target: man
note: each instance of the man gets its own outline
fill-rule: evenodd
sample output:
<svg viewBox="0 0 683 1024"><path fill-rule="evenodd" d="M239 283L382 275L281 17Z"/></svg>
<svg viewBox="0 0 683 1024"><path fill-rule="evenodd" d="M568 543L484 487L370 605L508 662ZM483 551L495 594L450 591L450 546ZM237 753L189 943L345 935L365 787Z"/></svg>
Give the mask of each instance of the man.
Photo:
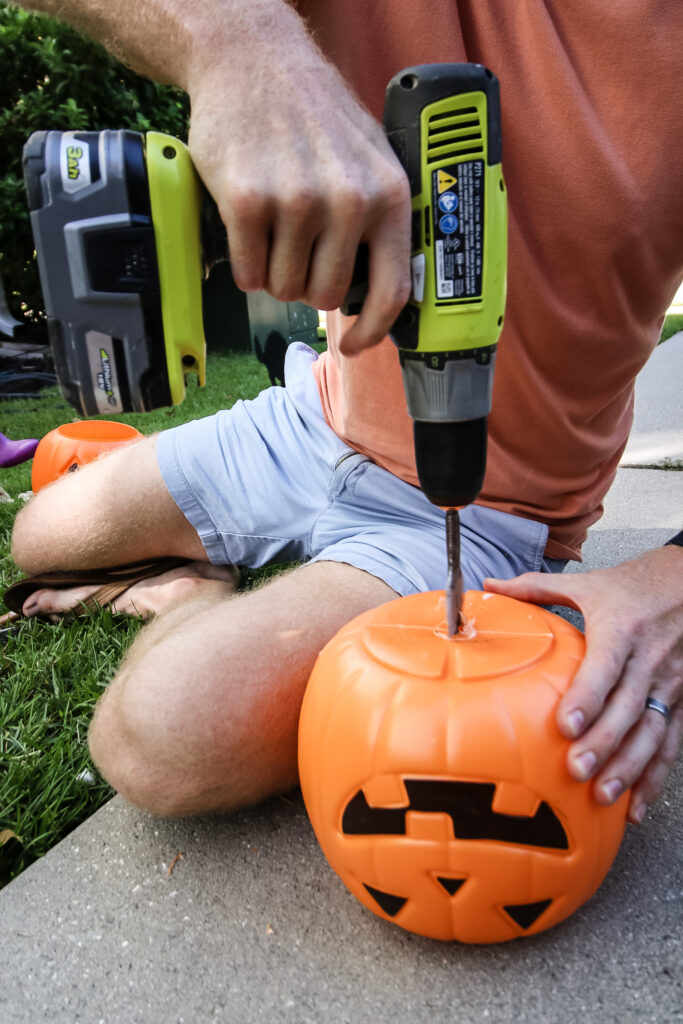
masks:
<svg viewBox="0 0 683 1024"><path fill-rule="evenodd" d="M329 353L319 359L301 346L289 351L286 390L271 389L253 403L122 450L41 492L16 519L14 558L27 573L108 566L176 554L191 564L130 589L118 607L157 612L98 706L89 738L93 757L103 774L129 799L158 813L182 814L238 807L295 783L297 713L318 650L349 618L397 595L441 586L444 578L443 515L418 492L396 354L384 335L408 296L410 214L407 182L378 125L386 82L399 68L432 61L477 61L491 67L501 80L505 173L510 201L509 295L490 420L489 468L480 500L462 513L464 585L478 587L491 575L487 588L524 599L579 607L586 617L587 655L557 713L558 726L569 739L568 770L578 779L593 779L594 799L609 805L631 785L629 820L639 822L661 789L683 734L683 553L678 542L608 571L560 577L563 560L577 557L588 526L598 518L631 425L633 380L657 341L663 315L683 274L683 169L672 158L683 111L669 48L683 26L683 12L652 0L626 0L608 12L595 0L569 5L550 0L505 5L477 0L300 1L296 9L282 0L217 0L207 3L106 0L45 0L40 9L66 17L151 77L184 87L192 100L190 152L227 225L234 277L240 287L333 310L346 295L357 244L369 244L370 292L360 318L349 327L336 313L328 317ZM296 557L310 562L248 595L234 597L232 564ZM23 608L29 615L77 602L83 593L37 592Z"/></svg>

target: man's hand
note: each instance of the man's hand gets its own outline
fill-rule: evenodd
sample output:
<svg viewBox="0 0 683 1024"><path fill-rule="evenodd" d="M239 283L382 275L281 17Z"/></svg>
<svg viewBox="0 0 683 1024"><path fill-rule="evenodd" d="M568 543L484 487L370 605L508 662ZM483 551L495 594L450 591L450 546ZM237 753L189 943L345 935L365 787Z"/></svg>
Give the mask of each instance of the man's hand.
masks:
<svg viewBox="0 0 683 1024"><path fill-rule="evenodd" d="M282 301L302 300L319 309L336 309L346 298L360 241L369 249L369 290L360 315L343 340L342 351L351 354L382 341L410 294L410 191L408 181L378 122L362 107L335 68L326 60L307 31L306 25L287 0L206 0L193 4L183 0L137 0L132 6L128 0L22 0L25 6L63 18L99 41L136 70L157 81L177 85L189 93L191 104L190 152L199 173L216 202L227 230L233 274L238 286L247 292L263 289Z"/></svg>
<svg viewBox="0 0 683 1024"><path fill-rule="evenodd" d="M348 292L359 242L365 242L369 250L369 291L360 316L344 339L343 350L349 354L381 341L409 296L410 193L407 179L379 124L361 106L338 73L320 54L297 15L285 3L271 2L269 18L258 23L264 4L258 4L253 28L245 28L240 59L224 58L222 47L207 47L214 60L201 59L187 78L192 107L189 147L199 174L216 201L227 230L232 269L237 286L246 291L264 289L281 301L302 300L316 308L333 309L341 305Z"/></svg>
<svg viewBox="0 0 683 1024"><path fill-rule="evenodd" d="M599 804L610 805L630 786L629 821L640 824L649 805L655 801L677 756L683 735L683 548L670 544L612 569L565 575L529 573L511 580L485 580L484 589L522 600L545 604L560 604L579 610L585 616L586 654L574 680L558 706L557 727L568 738L574 740L568 751L568 772L578 780L594 779L593 792ZM646 697L654 697L672 709L670 724L662 713L644 708Z"/></svg>

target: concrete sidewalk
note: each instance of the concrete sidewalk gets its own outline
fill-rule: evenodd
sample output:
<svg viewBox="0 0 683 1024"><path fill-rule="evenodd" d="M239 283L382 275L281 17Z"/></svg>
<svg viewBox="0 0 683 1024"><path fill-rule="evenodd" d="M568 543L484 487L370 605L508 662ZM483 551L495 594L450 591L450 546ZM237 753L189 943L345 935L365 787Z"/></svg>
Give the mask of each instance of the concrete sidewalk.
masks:
<svg viewBox="0 0 683 1024"><path fill-rule="evenodd" d="M635 397L634 422L629 441L621 461L621 466L644 467L656 466L663 467L676 466L683 467L683 331L658 346L638 378Z"/></svg>
<svg viewBox="0 0 683 1024"><path fill-rule="evenodd" d="M323 1024L424 1024L574 1024L682 1021L683 905L683 772L679 761L661 799L640 828L629 827L613 868L598 893L567 922L541 935L498 946L472 947L420 939L378 919L359 905L329 868L310 829L300 796L296 793L231 817L185 821L159 821L115 799L0 893L0 1021L4 1024L75 1024L193 1024L197 1022ZM585 568L609 566L661 544L681 527L683 472L621 467L601 521L593 528L585 549ZM678 399L675 408L660 409L683 431L683 416ZM682 335L669 352L681 351Z"/></svg>

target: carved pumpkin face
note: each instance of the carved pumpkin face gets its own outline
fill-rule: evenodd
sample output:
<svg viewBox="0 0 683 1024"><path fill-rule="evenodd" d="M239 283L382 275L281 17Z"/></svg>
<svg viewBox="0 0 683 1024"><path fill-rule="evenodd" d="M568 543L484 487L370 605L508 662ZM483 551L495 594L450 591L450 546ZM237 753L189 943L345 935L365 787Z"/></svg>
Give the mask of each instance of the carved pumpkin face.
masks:
<svg viewBox="0 0 683 1024"><path fill-rule="evenodd" d="M467 592L464 607L471 634L448 638L445 632L443 593L432 592L395 600L353 620L322 650L307 688L300 721L299 763L302 791L311 822L328 861L358 899L377 914L423 936L479 943L503 941L546 929L567 917L596 891L617 853L625 827L628 793L609 809L595 803L588 784L575 782L565 769L568 744L555 725L555 711L584 654L584 636L567 622L540 608L497 595Z"/></svg>

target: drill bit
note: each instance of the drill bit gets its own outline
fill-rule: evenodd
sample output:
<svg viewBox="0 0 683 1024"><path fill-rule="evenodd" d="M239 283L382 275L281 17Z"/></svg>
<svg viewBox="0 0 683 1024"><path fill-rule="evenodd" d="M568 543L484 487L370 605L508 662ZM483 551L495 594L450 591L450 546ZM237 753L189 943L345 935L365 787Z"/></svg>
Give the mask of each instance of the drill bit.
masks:
<svg viewBox="0 0 683 1024"><path fill-rule="evenodd" d="M446 607L447 631L450 638L456 634L460 623L463 594L462 577L460 561L460 522L457 508L449 508L446 512L446 538L448 570L445 593Z"/></svg>

